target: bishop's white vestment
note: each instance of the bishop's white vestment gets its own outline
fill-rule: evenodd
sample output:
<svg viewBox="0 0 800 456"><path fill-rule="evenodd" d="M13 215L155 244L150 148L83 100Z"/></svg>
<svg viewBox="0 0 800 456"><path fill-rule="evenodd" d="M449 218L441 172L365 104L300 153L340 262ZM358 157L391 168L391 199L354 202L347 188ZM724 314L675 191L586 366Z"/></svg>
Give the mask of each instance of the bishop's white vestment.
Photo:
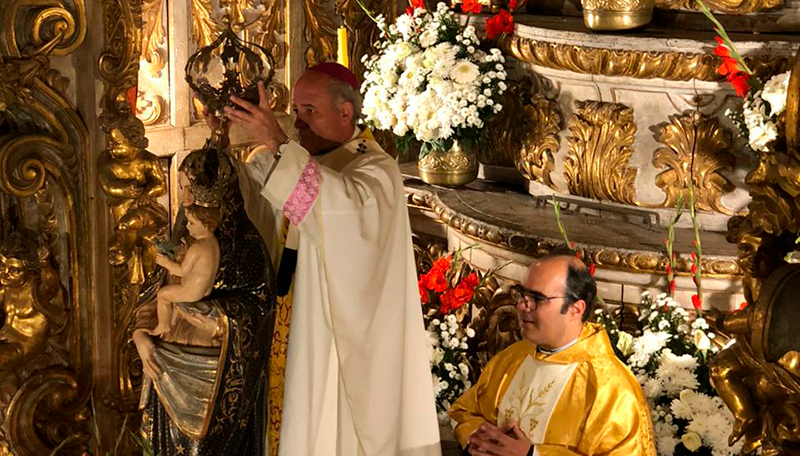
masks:
<svg viewBox="0 0 800 456"><path fill-rule="evenodd" d="M427 344L420 307L410 228L401 175L395 160L382 150L368 131L356 131L352 139L339 148L315 158L293 140L283 150L277 164L271 153L259 153L244 166L249 179L242 184L250 215L275 253L282 217L290 220L290 238L294 237L297 251L286 362L285 386L278 452L279 456L440 456L440 446Z"/></svg>

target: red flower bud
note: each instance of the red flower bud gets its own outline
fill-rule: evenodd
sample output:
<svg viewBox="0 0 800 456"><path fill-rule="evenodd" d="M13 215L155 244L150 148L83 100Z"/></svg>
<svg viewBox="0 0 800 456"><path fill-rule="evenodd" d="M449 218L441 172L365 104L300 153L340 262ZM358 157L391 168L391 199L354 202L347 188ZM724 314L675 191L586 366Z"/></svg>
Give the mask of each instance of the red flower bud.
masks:
<svg viewBox="0 0 800 456"><path fill-rule="evenodd" d="M691 266L691 270L692 274L696 274L697 270L697 268L695 264L692 264Z"/></svg>
<svg viewBox="0 0 800 456"><path fill-rule="evenodd" d="M594 277L595 273L595 265L593 264L592 263L589 267L589 271L591 276Z"/></svg>
<svg viewBox="0 0 800 456"><path fill-rule="evenodd" d="M698 311L702 309L702 302L699 296L695 294L691 295L691 300L694 307Z"/></svg>
<svg viewBox="0 0 800 456"><path fill-rule="evenodd" d="M672 268L670 264L667 264L666 269L668 275L671 275L672 273Z"/></svg>
<svg viewBox="0 0 800 456"><path fill-rule="evenodd" d="M664 245L667 246L668 246L669 242L670 241L666 238L664 238L663 241Z"/></svg>
<svg viewBox="0 0 800 456"><path fill-rule="evenodd" d="M738 310L739 311L741 311L745 309L748 305L749 304L745 301L744 301L739 305Z"/></svg>
<svg viewBox="0 0 800 456"><path fill-rule="evenodd" d="M692 260L694 261L696 260L696 256L695 252L691 252L690 255Z"/></svg>
<svg viewBox="0 0 800 456"><path fill-rule="evenodd" d="M670 293L671 295L674 294L675 290L675 281L673 280L671 281L670 282Z"/></svg>

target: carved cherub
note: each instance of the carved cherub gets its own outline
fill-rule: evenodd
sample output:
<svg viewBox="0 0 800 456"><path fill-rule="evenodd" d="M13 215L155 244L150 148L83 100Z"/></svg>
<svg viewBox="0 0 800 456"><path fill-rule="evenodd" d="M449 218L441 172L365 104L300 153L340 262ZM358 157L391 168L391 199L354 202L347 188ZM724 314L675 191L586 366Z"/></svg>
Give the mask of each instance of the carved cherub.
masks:
<svg viewBox="0 0 800 456"><path fill-rule="evenodd" d="M0 329L0 371L15 369L40 353L46 348L48 335L62 331L66 320L66 315L63 305L63 289L54 271L49 263L49 251L39 244L35 235L27 230L18 230L7 235L0 246L0 300L5 316L3 325Z"/></svg>
<svg viewBox="0 0 800 456"><path fill-rule="evenodd" d="M99 160L99 178L101 186L109 198L115 229L114 238L109 250L109 262L113 265L123 265L134 259L132 269L141 271L146 278L155 268L155 252L154 241L165 228L167 221L167 211L155 201L157 197L165 194L167 189L166 179L156 156L145 150L147 144L142 123L133 117L114 124L108 128L110 139L108 148L101 153ZM135 254L137 248L141 249L141 258Z"/></svg>
<svg viewBox="0 0 800 456"><path fill-rule="evenodd" d="M187 229L190 236L195 239L189 248L182 262L178 263L161 254L157 254L157 263L165 268L174 275L181 277L181 283L163 286L157 293L157 304L158 324L149 334L154 335L160 335L169 331L177 314L172 306L177 302L196 302L209 295L212 290L219 265L220 251L218 242L214 235L214 231L220 222L220 213L218 208L200 206L196 204L186 207Z"/></svg>

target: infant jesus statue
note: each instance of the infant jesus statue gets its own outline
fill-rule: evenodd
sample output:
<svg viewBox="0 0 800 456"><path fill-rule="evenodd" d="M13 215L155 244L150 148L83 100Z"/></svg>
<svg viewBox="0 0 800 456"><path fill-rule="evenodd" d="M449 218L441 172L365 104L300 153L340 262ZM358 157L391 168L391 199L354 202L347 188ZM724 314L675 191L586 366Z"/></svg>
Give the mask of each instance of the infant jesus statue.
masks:
<svg viewBox="0 0 800 456"><path fill-rule="evenodd" d="M185 208L188 234L196 240L190 245L182 262L178 263L161 254L157 254L156 263L168 270L171 274L181 277L181 284L171 284L161 287L157 294L157 309L158 325L149 333L155 337L168 332L177 320L177 314L173 307L175 303L190 303L197 302L211 293L219 265L220 255L220 250L218 242L213 233L220 221L219 208L205 207L194 204Z"/></svg>

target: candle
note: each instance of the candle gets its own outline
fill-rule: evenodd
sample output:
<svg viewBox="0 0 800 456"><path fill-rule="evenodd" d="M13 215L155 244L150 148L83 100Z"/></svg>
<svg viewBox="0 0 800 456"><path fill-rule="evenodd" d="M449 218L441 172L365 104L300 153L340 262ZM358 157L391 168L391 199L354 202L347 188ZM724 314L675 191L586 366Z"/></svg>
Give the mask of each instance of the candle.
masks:
<svg viewBox="0 0 800 456"><path fill-rule="evenodd" d="M338 29L338 55L337 62L345 67L349 67L348 55L347 40L347 28L341 25Z"/></svg>

